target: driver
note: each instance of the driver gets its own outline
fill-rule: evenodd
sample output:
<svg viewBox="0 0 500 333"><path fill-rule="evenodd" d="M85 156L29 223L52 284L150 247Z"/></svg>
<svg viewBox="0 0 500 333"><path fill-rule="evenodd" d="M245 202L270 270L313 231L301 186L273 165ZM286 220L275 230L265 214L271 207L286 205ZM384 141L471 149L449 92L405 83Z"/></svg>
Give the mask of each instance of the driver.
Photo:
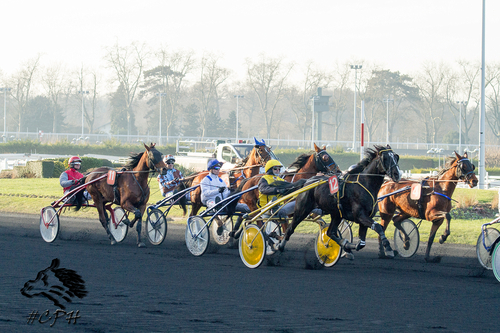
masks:
<svg viewBox="0 0 500 333"><path fill-rule="evenodd" d="M261 208L271 201L277 200L288 193L293 187L283 185L290 184L279 176L282 166L280 162L276 160L269 160L265 166L265 173L258 182L259 196L257 204ZM294 201L289 202L282 207L277 214L277 217L282 218L286 218L293 213L295 205L295 199ZM319 209L313 209L311 213L322 215L322 211Z"/></svg>
<svg viewBox="0 0 500 333"><path fill-rule="evenodd" d="M64 194L66 194L75 188L80 184L80 180L85 176L78 171L81 167L81 159L77 156L72 156L68 161L69 169L61 173L59 180L61 187L63 187ZM85 189L84 194L85 197L88 201L91 197Z"/></svg>
<svg viewBox="0 0 500 333"><path fill-rule="evenodd" d="M162 159L167 166L167 170L165 175L159 174L157 178L161 192L164 197L170 197L174 192L174 191L180 183L180 180L183 176L180 170L175 169L174 166L175 160L174 156L169 154Z"/></svg>

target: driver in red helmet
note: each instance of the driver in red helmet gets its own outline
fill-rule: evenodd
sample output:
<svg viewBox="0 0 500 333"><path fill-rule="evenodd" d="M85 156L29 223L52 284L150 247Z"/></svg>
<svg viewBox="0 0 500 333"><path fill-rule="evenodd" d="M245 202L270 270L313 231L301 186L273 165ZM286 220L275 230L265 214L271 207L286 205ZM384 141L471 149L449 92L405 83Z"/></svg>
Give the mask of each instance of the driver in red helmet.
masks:
<svg viewBox="0 0 500 333"><path fill-rule="evenodd" d="M81 167L81 159L77 156L73 156L68 160L69 169L61 173L59 180L60 184L63 188L65 194L74 189L79 182L84 176L78 171ZM87 200L91 199L90 198L90 194L85 190L84 195Z"/></svg>

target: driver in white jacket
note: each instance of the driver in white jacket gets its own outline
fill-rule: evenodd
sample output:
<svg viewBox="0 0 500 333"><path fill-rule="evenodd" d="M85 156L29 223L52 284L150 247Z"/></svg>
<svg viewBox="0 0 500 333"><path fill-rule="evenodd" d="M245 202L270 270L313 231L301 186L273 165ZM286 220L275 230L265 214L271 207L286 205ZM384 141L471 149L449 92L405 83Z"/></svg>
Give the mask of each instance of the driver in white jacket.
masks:
<svg viewBox="0 0 500 333"><path fill-rule="evenodd" d="M208 168L209 174L202 180L200 184L201 188L201 200L203 204L210 208L216 204L216 198L219 197L219 201L227 197L230 192L225 183L218 175L220 170L221 164L218 160L214 159L208 163Z"/></svg>

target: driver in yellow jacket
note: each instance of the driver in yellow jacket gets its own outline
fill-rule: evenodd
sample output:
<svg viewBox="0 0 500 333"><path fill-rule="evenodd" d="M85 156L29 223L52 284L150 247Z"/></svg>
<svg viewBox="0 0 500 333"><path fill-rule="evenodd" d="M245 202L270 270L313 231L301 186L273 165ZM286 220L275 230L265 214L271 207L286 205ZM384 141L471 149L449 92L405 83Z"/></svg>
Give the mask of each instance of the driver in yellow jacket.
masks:
<svg viewBox="0 0 500 333"><path fill-rule="evenodd" d="M269 160L265 166L265 173L261 178L258 184L259 194L258 202L257 203L260 208L270 202L278 199L291 190L291 186L287 186L283 183L290 184L279 176L282 166L280 162L276 160ZM278 212L277 217L284 218L293 213L295 205L295 201L291 201L284 205ZM323 215L320 209L314 209L312 212L319 215Z"/></svg>

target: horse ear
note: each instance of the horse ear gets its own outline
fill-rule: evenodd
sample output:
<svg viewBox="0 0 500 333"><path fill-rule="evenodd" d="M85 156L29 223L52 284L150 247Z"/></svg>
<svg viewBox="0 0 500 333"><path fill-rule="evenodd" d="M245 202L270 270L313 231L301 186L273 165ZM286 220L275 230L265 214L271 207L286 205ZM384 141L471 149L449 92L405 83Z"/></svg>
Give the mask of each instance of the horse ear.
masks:
<svg viewBox="0 0 500 333"><path fill-rule="evenodd" d="M323 150L326 150L326 145L324 145L320 148Z"/></svg>
<svg viewBox="0 0 500 333"><path fill-rule="evenodd" d="M466 152L465 151L463 157L466 158L468 158L468 153Z"/></svg>
<svg viewBox="0 0 500 333"><path fill-rule="evenodd" d="M51 265L49 268L52 269L57 269L59 266L60 262L58 258L56 258L52 260Z"/></svg>
<svg viewBox="0 0 500 333"><path fill-rule="evenodd" d="M458 161L459 159L460 161L461 157L455 150L454 152ZM465 153L464 156L465 158Z"/></svg>
<svg viewBox="0 0 500 333"><path fill-rule="evenodd" d="M150 147L149 147L145 144L143 143L146 150L149 151L150 149ZM151 144L152 146L152 143Z"/></svg>
<svg viewBox="0 0 500 333"><path fill-rule="evenodd" d="M321 150L314 142L314 148L316 152L320 152Z"/></svg>

